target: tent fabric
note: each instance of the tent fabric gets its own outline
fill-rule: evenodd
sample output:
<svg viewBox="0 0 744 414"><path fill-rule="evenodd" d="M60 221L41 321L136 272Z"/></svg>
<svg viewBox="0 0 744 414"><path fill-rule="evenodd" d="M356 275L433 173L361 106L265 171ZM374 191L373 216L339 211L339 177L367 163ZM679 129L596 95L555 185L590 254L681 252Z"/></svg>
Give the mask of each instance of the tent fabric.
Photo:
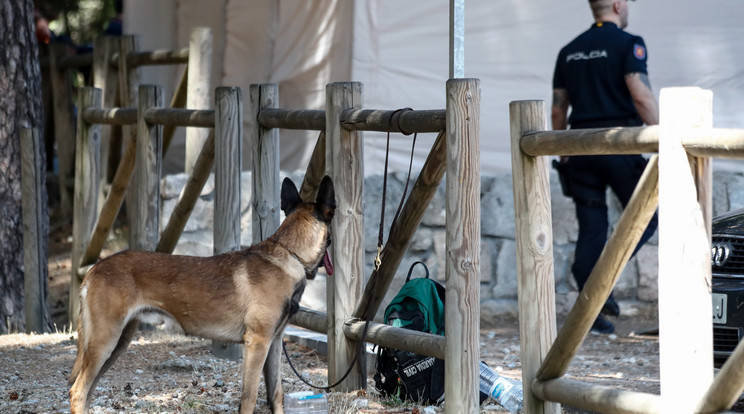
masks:
<svg viewBox="0 0 744 414"><path fill-rule="evenodd" d="M218 85L241 86L245 103L248 99L248 86L253 83L271 82L279 84L279 107L323 109L326 83L352 80L362 82L364 107L374 109L441 109L445 107L445 83L448 77L449 41L449 1L443 0L397 2L378 0L163 0L128 0L125 6L125 33L139 34L141 50L186 47L190 27L205 25L213 28L215 43L213 78ZM559 2L548 0L468 0L465 4L465 77L481 79L481 173L510 171L509 101L543 99L549 112L553 66L559 49L593 23L587 1ZM724 128L744 128L744 29L737 20L744 14L744 1L722 0L712 3L701 0L688 0L683 7L671 0L629 2L630 14L628 32L643 36L649 52L648 73L657 97L661 87L697 86L714 91L714 126ZM281 167L286 170L305 169L317 132L281 131ZM385 154L385 134L368 132L364 134L365 172L379 173ZM392 134L391 170L407 170L412 138ZM143 83L167 84L171 89L179 76L166 69L143 67ZM435 134L423 134L417 138L415 168L421 167ZM742 170L741 161L717 162L713 164ZM250 168L249 145L244 143L244 168Z"/></svg>

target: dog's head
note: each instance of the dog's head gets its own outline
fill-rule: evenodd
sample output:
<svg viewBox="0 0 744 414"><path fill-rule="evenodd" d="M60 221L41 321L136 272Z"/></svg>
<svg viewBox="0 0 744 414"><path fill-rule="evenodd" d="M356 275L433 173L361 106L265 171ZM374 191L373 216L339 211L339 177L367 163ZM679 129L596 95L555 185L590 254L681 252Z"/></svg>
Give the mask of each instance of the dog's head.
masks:
<svg viewBox="0 0 744 414"><path fill-rule="evenodd" d="M326 223L330 223L335 213L336 206L335 193L332 181L329 176L324 176L320 184L314 206L319 219ZM284 178L281 190L281 209L285 212L285 216L289 216L302 202L298 190L290 178Z"/></svg>
<svg viewBox="0 0 744 414"><path fill-rule="evenodd" d="M283 180L281 191L281 208L286 217L285 222L295 223L292 227L297 229L296 237L300 237L300 240L294 240L295 244L302 245L303 241L307 243L303 248L313 252L315 266L307 272L307 278L312 279L320 266L324 266L330 276L333 272L333 267L327 249L331 242L331 236L330 225L335 213L336 207L335 191L331 178L326 175L322 180L314 203L303 202L295 185L288 177ZM298 252L293 252L301 258L307 255L299 256ZM319 244L313 248L312 244Z"/></svg>

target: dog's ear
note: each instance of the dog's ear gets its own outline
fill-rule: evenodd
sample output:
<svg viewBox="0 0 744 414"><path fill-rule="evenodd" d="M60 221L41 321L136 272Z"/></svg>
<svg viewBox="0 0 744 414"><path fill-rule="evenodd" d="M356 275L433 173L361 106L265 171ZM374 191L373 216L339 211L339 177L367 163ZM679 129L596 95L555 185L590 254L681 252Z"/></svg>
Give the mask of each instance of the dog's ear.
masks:
<svg viewBox="0 0 744 414"><path fill-rule="evenodd" d="M322 216L324 221L329 222L332 220L337 206L335 196L335 192L331 177L325 175L320 184L316 200L316 208Z"/></svg>
<svg viewBox="0 0 744 414"><path fill-rule="evenodd" d="M302 201L299 195L299 193L294 183L289 178L285 178L282 183L281 192L281 209L285 212L285 216L290 214Z"/></svg>

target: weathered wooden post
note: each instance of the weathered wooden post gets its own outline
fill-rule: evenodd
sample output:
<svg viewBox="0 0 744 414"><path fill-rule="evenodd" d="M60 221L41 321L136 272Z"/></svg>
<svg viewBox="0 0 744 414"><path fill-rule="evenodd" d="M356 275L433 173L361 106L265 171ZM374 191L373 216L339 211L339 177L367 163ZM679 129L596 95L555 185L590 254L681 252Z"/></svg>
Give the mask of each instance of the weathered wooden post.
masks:
<svg viewBox="0 0 744 414"><path fill-rule="evenodd" d="M326 86L326 168L333 181L337 202L337 209L333 224L333 242L330 247L332 258L335 262L335 272L327 280L328 348L328 361L329 382L336 382L354 361L357 342L347 339L343 331L344 324L354 311L354 307L362 293L364 281L363 205L363 140L361 131L350 131L342 128L340 121L343 110L362 108L362 83L351 83L331 83ZM340 391L366 388L366 369L363 356L347 378L339 386Z"/></svg>
<svg viewBox="0 0 744 414"><path fill-rule="evenodd" d="M535 157L525 154L520 147L521 138L527 132L543 131L548 129L544 101L518 101L510 103L510 119L516 238L520 341L525 412L532 414L560 414L560 404L546 402L536 398L530 387L556 336L555 292L554 273L551 206L548 161L547 157Z"/></svg>
<svg viewBox="0 0 744 414"><path fill-rule="evenodd" d="M275 128L266 129L256 125L249 129L250 133L249 141L252 148L252 195L251 199L252 211L252 242L257 243L267 238L280 226L280 196L279 157L280 153L279 140L279 130ZM278 84L250 85L250 112L252 120L256 120L261 109L278 108ZM267 359L266 365L278 365L281 358L283 337L279 334L271 345ZM270 389L277 389L277 383Z"/></svg>
<svg viewBox="0 0 744 414"><path fill-rule="evenodd" d="M241 168L241 159L243 134L242 127L242 94L240 88L220 87L216 89L215 103L216 107L215 114L215 210L214 253L219 254L240 249L240 238L241 228L240 224Z"/></svg>
<svg viewBox="0 0 744 414"><path fill-rule="evenodd" d="M130 35L126 35L118 38L118 45L116 53L118 54L117 65L117 70L119 77L119 105L124 108L137 107L138 94L140 79L140 74L138 68L134 65L130 64L128 56L136 51L138 42L137 37ZM126 180L126 185L132 181L134 168L134 162L137 145L136 146L138 125L126 125L122 127L123 143L126 147L124 158L129 158L130 162L125 165L122 171L129 170L130 174L130 178ZM135 203L133 194L134 190L131 185L128 184L125 195L126 205L129 206ZM127 219L130 225L131 230L134 217L128 214ZM121 178L125 180L127 174L122 174ZM131 154L127 157L127 153Z"/></svg>
<svg viewBox="0 0 744 414"><path fill-rule="evenodd" d="M211 63L212 55L212 32L210 28L204 27L199 27L192 30L189 47L189 61L187 71L188 84L186 102L186 109L208 109L211 103L210 96ZM190 174L209 133L208 129L204 128L188 127L186 133L185 173Z"/></svg>
<svg viewBox="0 0 744 414"><path fill-rule="evenodd" d="M79 274L79 269L81 258L87 246L88 238L94 227L97 219L98 211L97 205L100 181L100 125L96 124L91 125L84 121L83 116L84 110L89 107L100 108L102 103L102 95L99 89L87 87L80 89L78 95L78 105L77 138L75 158L75 184L72 234L73 238L71 256L71 278L68 317L72 325L76 326L80 308L79 295L80 286L83 276Z"/></svg>
<svg viewBox="0 0 744 414"><path fill-rule="evenodd" d="M154 251L158 243L160 200L160 183L162 163L162 125L149 123L146 118L148 109L163 106L163 92L160 86L144 85L139 88L137 127L138 134L137 145L137 152L132 186L133 202L128 211L132 214L130 241L130 248L138 250Z"/></svg>
<svg viewBox="0 0 744 414"><path fill-rule="evenodd" d="M713 380L711 297L710 291L711 277L710 244L702 207L699 203L692 169L682 141L692 128L712 128L712 92L698 88L664 88L660 95L659 166L659 339L661 396L663 407L668 412L693 412ZM690 336L691 327L696 332Z"/></svg>
<svg viewBox="0 0 744 414"><path fill-rule="evenodd" d="M58 171L60 198L60 204L62 209L63 217L69 218L73 202L67 184L69 177L73 175L74 141L75 132L74 121L73 94L71 74L69 70L61 65L64 58L68 57L67 45L60 43L53 43L50 49L50 75L53 93L54 134L57 147Z"/></svg>
<svg viewBox="0 0 744 414"><path fill-rule="evenodd" d="M447 148L446 201L446 278L445 334L446 340L445 380L445 394L448 400L458 404L446 404L446 413L479 413L479 335L480 307L479 300L480 278L480 144L480 82L476 79L450 79L446 85L446 140Z"/></svg>
<svg viewBox="0 0 744 414"><path fill-rule="evenodd" d="M100 36L96 41L94 46L92 71L94 87L102 90L103 107L108 108L115 107L118 87L118 72L111 64L113 55L118 45L118 39L110 36ZM121 155L116 153L121 151L121 126L113 125L104 125L101 129L101 175L102 185L99 205L102 206L105 198L104 188L111 180Z"/></svg>
<svg viewBox="0 0 744 414"><path fill-rule="evenodd" d="M256 128L250 128L250 138L253 170L252 179L252 242L257 243L267 238L278 228L280 221L280 193L279 166L279 130L275 128L266 129L256 125ZM250 85L250 100L252 119L256 119L262 109L278 108L278 84Z"/></svg>
<svg viewBox="0 0 744 414"><path fill-rule="evenodd" d="M22 196L24 260L24 272L25 324L26 332L44 333L48 331L49 324L48 318L48 307L46 301L45 279L46 274L44 267L46 263L42 263L43 253L42 249L46 235L42 233L44 214L44 201L42 197L42 178L39 174L44 170L41 158L41 138L38 129L20 128L22 172Z"/></svg>
<svg viewBox="0 0 744 414"><path fill-rule="evenodd" d="M216 89L215 100L215 183L214 236L214 254L219 254L240 249L241 216L240 211L241 189L241 160L243 135L242 130L242 122L243 114L241 89L237 88L221 87ZM212 341L212 351L215 356L235 360L239 360L242 354L243 347L239 344Z"/></svg>

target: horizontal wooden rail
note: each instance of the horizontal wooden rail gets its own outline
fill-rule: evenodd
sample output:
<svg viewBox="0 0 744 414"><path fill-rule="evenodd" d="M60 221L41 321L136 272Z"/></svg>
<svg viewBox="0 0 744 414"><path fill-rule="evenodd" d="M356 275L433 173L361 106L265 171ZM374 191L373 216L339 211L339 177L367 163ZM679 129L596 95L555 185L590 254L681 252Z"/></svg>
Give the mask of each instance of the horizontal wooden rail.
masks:
<svg viewBox="0 0 744 414"><path fill-rule="evenodd" d="M179 64L184 64L188 63L189 49L186 48L175 50L161 50L138 52L134 52L127 54L127 63L131 66L135 67L140 66L156 65ZM118 65L119 58L119 54L113 54L111 65Z"/></svg>
<svg viewBox="0 0 744 414"><path fill-rule="evenodd" d="M661 400L658 395L624 390L560 378L546 381L535 381L531 387L534 394L542 400L553 401L572 407L597 412L612 414L658 413L662 412L661 405Z"/></svg>
<svg viewBox="0 0 744 414"><path fill-rule="evenodd" d="M364 341L378 345L435 357L441 359L445 359L445 337L391 326L374 322L370 322ZM326 333L328 329L327 314L301 307L298 312L290 318L290 323L320 333ZM361 340L364 329L365 322L357 319L351 319L345 323L343 330L346 337L350 339Z"/></svg>
<svg viewBox="0 0 744 414"><path fill-rule="evenodd" d="M683 146L689 154L699 157L709 157L739 159L744 158L744 129L734 129L712 128L708 129L700 128L694 128L687 132L682 141Z"/></svg>
<svg viewBox="0 0 744 414"><path fill-rule="evenodd" d="M127 55L127 61L132 67L143 66L177 64L184 64L188 63L189 51L188 47L176 50L161 50L138 52L131 53ZM65 70L86 67L90 67L93 62L93 54L84 54L80 55L70 55L62 58L58 65L58 70ZM111 60L111 66L118 66L119 55L114 53ZM49 66L48 59L40 59L42 69Z"/></svg>
<svg viewBox="0 0 744 414"><path fill-rule="evenodd" d="M374 110L348 109L341 114L341 126L348 130L357 130L410 133L438 132L445 129L445 110ZM317 110L263 109L258 115L258 123L265 128L299 129L304 130L325 130L325 110Z"/></svg>
<svg viewBox="0 0 744 414"><path fill-rule="evenodd" d="M378 345L429 356L441 359L445 359L445 348L446 340L444 336L435 335L408 329L393 327L389 325L373 322L369 322L369 326L364 341ZM365 322L357 319L351 319L345 323L343 330L346 337L358 341L362 339L362 335L364 330Z"/></svg>
<svg viewBox="0 0 744 414"><path fill-rule="evenodd" d="M658 151L659 135L659 126L647 127L610 128L552 131L545 131L525 134L520 143L521 149L527 154L533 156L558 155L595 155L652 153ZM683 145L689 154L699 157L707 157L739 159L744 157L744 130L738 129L708 128L697 128L686 131L686 136L682 138Z"/></svg>
<svg viewBox="0 0 744 414"><path fill-rule="evenodd" d="M446 129L445 120L446 110L412 110L408 109L400 110L380 110L358 109L350 109L343 112L341 116L341 124L345 129L352 130L357 130L391 132L401 132L406 134L432 132L438 132Z"/></svg>
<svg viewBox="0 0 744 414"><path fill-rule="evenodd" d="M301 307L297 313L290 318L290 323L319 333L326 334L328 330L328 319L326 313L321 312L302 307Z"/></svg>
<svg viewBox="0 0 744 414"><path fill-rule="evenodd" d="M258 122L264 128L275 128L290 129L311 130L320 131L325 130L325 110L298 110L276 109L262 109L258 115Z"/></svg>
<svg viewBox="0 0 744 414"><path fill-rule="evenodd" d="M658 125L648 127L611 128L545 131L525 134L519 143L522 151L531 156L558 155L594 155L651 153L658 151Z"/></svg>
<svg viewBox="0 0 744 414"><path fill-rule="evenodd" d="M85 108L82 115L85 122L92 124L121 125L125 125L136 124L137 120L137 108Z"/></svg>
<svg viewBox="0 0 744 414"><path fill-rule="evenodd" d="M194 110L175 108L149 108L144 114L145 121L151 124L155 124L176 126L199 127L214 127L215 123L215 110Z"/></svg>

